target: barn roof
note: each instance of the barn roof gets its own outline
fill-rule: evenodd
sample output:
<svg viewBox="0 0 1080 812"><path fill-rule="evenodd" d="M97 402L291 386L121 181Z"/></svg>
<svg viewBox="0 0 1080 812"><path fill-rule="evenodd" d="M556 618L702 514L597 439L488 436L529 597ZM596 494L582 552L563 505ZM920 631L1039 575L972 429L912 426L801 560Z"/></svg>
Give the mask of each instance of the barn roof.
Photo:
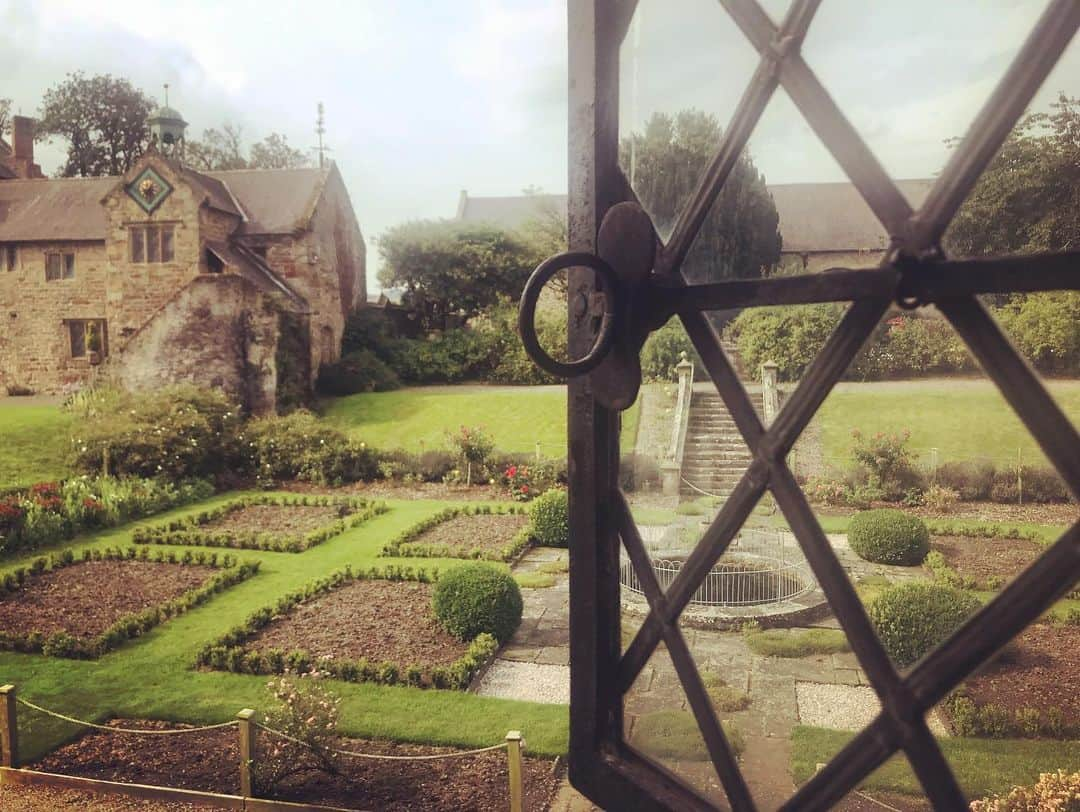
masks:
<svg viewBox="0 0 1080 812"><path fill-rule="evenodd" d="M852 184L841 183L807 183L768 185L779 215L784 252L808 252L863 250L879 250L888 246L888 235ZM518 228L532 220L549 216L553 211L566 218L567 200L566 195L526 195L495 197L470 197L464 190L460 196L456 219L466 221L485 221L507 228ZM929 179L897 180L897 187L913 207L918 207L925 199L933 182Z"/></svg>
<svg viewBox="0 0 1080 812"><path fill-rule="evenodd" d="M0 242L70 240L104 241L106 228L105 213L101 200L123 179L115 176L96 178L0 179ZM323 189L328 171L317 169L284 169L199 172L185 167L182 171L186 179L203 194L209 205L242 218L239 234L288 234L308 226Z"/></svg>

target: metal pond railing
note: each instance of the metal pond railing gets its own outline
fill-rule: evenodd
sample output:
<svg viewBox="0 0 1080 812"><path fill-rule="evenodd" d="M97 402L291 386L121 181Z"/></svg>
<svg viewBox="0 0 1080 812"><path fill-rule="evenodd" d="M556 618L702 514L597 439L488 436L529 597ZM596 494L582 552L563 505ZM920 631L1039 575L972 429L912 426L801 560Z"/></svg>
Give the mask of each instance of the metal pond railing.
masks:
<svg viewBox="0 0 1080 812"><path fill-rule="evenodd" d="M797 598L815 587L814 578L794 539L779 531L744 529L727 554L716 563L693 594L690 603L695 605L739 607L779 603ZM652 567L661 589L666 591L681 570L685 560L678 550L654 550L651 557ZM645 593L638 578L628 559L623 559L620 568L621 585L635 594Z"/></svg>

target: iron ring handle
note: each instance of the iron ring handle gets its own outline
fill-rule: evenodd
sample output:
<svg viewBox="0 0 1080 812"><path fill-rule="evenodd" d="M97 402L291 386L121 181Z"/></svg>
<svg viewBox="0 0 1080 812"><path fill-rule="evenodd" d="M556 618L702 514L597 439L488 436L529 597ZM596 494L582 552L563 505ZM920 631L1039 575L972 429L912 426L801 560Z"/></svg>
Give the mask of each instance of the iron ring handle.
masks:
<svg viewBox="0 0 1080 812"><path fill-rule="evenodd" d="M521 297L518 318L519 331L526 352L537 365L546 371L559 377L568 378L586 374L599 366L610 350L615 338L615 298L618 287L618 280L614 269L600 257L586 252L568 252L551 257L540 264L532 273L526 283ZM561 362L554 359L541 347L535 328L535 310L542 288L558 271L581 266L588 267L595 271L603 282L606 295L599 333L593 346L585 356L575 361Z"/></svg>

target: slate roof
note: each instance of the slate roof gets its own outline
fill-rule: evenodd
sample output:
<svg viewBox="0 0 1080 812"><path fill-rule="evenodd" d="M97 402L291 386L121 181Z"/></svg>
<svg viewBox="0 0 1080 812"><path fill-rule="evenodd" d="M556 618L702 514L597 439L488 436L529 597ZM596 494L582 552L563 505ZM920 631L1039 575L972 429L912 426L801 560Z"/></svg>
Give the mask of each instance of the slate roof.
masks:
<svg viewBox="0 0 1080 812"><path fill-rule="evenodd" d="M100 200L117 184L118 179L113 177L98 178L44 179L13 179L0 181L0 241L104 240L106 227L105 212Z"/></svg>
<svg viewBox="0 0 1080 812"><path fill-rule="evenodd" d="M105 240L106 224L102 199L123 179L113 176L97 178L32 179L0 179L0 241ZM313 215L329 171L313 168L269 170L244 170L203 173L184 167L183 172L188 181L204 195L210 206L243 218L238 234L287 234L305 228Z"/></svg>
<svg viewBox="0 0 1080 812"><path fill-rule="evenodd" d="M784 252L811 252L854 250L880 250L888 247L889 237L871 210L851 183L790 184L772 185L768 187L778 211ZM923 203L933 183L930 179L896 181L897 187L915 209Z"/></svg>
<svg viewBox="0 0 1080 812"><path fill-rule="evenodd" d="M206 244L208 249L218 256L224 264L234 269L237 273L250 281L262 291L286 296L297 304L306 305L306 300L282 279L257 255L237 243L228 243L208 240Z"/></svg>
<svg viewBox="0 0 1080 812"><path fill-rule="evenodd" d="M888 246L888 235L851 183L842 182L769 185L768 189L772 195L779 215L784 252L802 253L857 250L879 250ZM567 203L566 195L525 195L501 197L470 197L462 191L456 216L457 220L490 222L506 228L517 228L554 210L565 218ZM914 207L921 205L933 183L931 179L897 180L897 187Z"/></svg>
<svg viewBox="0 0 1080 812"><path fill-rule="evenodd" d="M247 216L247 222L242 226L241 233L252 234L286 234L306 227L322 192L329 171L316 168L266 170L238 170L204 173L211 178L223 182L240 204Z"/></svg>

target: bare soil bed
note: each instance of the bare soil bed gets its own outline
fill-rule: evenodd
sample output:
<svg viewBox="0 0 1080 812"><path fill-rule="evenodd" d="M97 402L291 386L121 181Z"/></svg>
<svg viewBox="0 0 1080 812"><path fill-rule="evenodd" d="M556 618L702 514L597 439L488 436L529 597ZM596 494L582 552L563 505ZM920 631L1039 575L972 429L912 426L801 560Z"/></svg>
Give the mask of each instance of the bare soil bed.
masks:
<svg viewBox="0 0 1080 812"><path fill-rule="evenodd" d="M487 484L468 486L461 484L429 483L405 483L395 480L379 480L371 482L357 482L338 488L297 481L283 483L279 489L294 493L302 493L344 495L355 495L375 499L397 499L414 500L418 499L484 501L507 501L508 495L504 488Z"/></svg>
<svg viewBox="0 0 1080 812"><path fill-rule="evenodd" d="M343 775L335 777L313 772L302 773L288 779L271 795L277 799L368 810L454 812L461 810L494 810L508 808L507 756L503 750L474 756L421 762L343 759ZM238 751L236 730L225 729L180 736L124 736L92 731L29 766L33 769L114 781L150 784L232 794L238 792ZM525 809L546 810L561 780L552 771L551 761L524 759ZM339 748L360 752L410 756L454 752L452 748L349 739L338 741ZM116 720L123 727L183 727L169 723ZM268 734L260 731L257 748L273 741Z"/></svg>
<svg viewBox="0 0 1080 812"><path fill-rule="evenodd" d="M442 545L467 547L471 550L498 551L507 546L518 532L529 523L528 516L521 514L482 514L469 516L465 515L456 516L429 529L414 540L412 544Z"/></svg>
<svg viewBox="0 0 1080 812"><path fill-rule="evenodd" d="M332 523L343 516L342 507L332 506L277 505L250 505L233 511L218 519L202 526L204 529L220 532L262 533L269 532L279 536L300 538L309 533Z"/></svg>
<svg viewBox="0 0 1080 812"><path fill-rule="evenodd" d="M1075 724L1080 717L1080 691L1077 684L1080 671L1080 627L1044 624L1034 624L1027 629L1007 648L1005 656L965 681L968 696L978 705L992 703L1013 711L1026 707L1046 711L1053 708L1059 708L1066 723Z"/></svg>
<svg viewBox="0 0 1080 812"><path fill-rule="evenodd" d="M436 621L431 610L431 584L405 581L357 580L298 606L281 619L273 621L246 643L247 648L260 651L275 648L285 651L302 650L316 658L356 659L365 658L372 661L388 661L400 664L449 665L464 655L469 645L447 633Z"/></svg>
<svg viewBox="0 0 1080 812"><path fill-rule="evenodd" d="M974 578L979 585L985 584L988 579L997 576L1009 581L1021 572L1040 555L1045 548L1037 542L1019 539L954 537L946 536L934 536L931 542L931 548L942 553L948 564L962 576Z"/></svg>
<svg viewBox="0 0 1080 812"><path fill-rule="evenodd" d="M218 572L212 567L128 560L120 561L104 560L77 563L30 578L25 586L0 598L0 631L11 633L39 632L46 636L59 632L65 632L79 639L93 638L105 631L122 617L164 603L200 586Z"/></svg>

